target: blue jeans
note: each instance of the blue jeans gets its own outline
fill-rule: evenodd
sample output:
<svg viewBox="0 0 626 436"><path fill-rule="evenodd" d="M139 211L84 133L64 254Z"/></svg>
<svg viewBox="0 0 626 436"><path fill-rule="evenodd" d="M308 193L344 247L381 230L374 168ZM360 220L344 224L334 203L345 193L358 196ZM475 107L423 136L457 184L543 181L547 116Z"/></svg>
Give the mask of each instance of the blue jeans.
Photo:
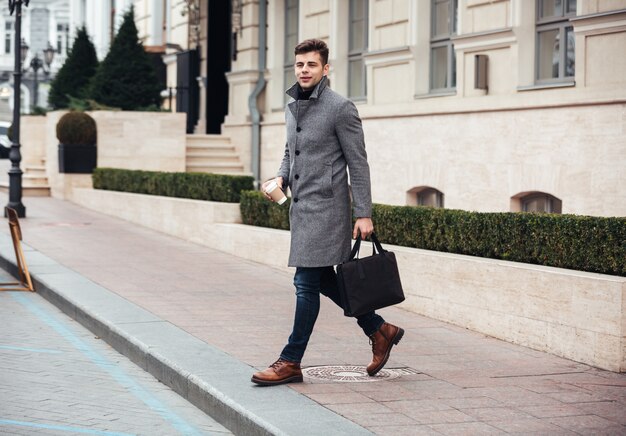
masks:
<svg viewBox="0 0 626 436"><path fill-rule="evenodd" d="M294 362L301 362L318 315L320 307L320 293L324 294L340 307L342 306L338 288L336 274L332 266L311 268L297 267L294 279L294 284L296 288L296 306L293 330L280 356L282 359ZM383 318L374 312L371 312L357 317L357 322L367 336L371 336L381 327L384 322Z"/></svg>

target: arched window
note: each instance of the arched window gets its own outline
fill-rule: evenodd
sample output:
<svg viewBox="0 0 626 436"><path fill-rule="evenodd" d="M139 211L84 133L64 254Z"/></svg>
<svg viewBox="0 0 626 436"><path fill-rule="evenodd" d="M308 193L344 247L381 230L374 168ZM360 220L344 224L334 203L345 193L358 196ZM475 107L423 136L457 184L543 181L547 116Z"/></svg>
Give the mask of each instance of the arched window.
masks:
<svg viewBox="0 0 626 436"><path fill-rule="evenodd" d="M444 194L440 191L434 188L427 186L422 186L420 187L416 187L408 191L407 192L407 204L409 205L426 206L442 208L444 207Z"/></svg>
<svg viewBox="0 0 626 436"><path fill-rule="evenodd" d="M562 201L556 197L550 194L542 192L535 191L533 192L526 192L518 194L512 198L511 205L511 210L514 211L530 212L549 213L562 213Z"/></svg>

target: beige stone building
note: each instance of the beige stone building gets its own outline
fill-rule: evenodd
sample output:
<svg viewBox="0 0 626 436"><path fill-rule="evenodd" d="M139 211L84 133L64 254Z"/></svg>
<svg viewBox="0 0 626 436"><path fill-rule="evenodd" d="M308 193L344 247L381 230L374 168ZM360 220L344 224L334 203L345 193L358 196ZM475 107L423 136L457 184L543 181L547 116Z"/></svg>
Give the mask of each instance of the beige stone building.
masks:
<svg viewBox="0 0 626 436"><path fill-rule="evenodd" d="M233 12L241 16L241 27L237 32L237 56L227 74L229 86L228 112L221 130L237 145L247 170L259 173L260 180L274 176L284 150L284 90L294 83L292 64L294 43L312 37L324 39L330 46L331 85L336 91L355 100L362 118L371 168L374 202L393 204L421 204L480 211L502 211L535 210L603 216L626 216L626 0L268 0L266 8L256 0L233 1ZM260 152L254 152L252 120L249 100L259 79L259 37L267 39L266 64L261 77L266 81L257 100L260 112ZM265 35L260 31L259 22L266 22Z"/></svg>

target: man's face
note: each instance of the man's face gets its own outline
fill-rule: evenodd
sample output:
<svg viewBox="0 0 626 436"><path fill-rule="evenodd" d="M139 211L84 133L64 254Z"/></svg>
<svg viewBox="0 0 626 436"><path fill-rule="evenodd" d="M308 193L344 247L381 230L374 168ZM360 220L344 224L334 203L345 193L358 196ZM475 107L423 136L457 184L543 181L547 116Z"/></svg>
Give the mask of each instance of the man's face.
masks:
<svg viewBox="0 0 626 436"><path fill-rule="evenodd" d="M319 52L313 51L311 52L296 55L295 66L295 74L300 87L304 90L311 90L321 81L322 77L328 73L329 69L329 64L323 65Z"/></svg>

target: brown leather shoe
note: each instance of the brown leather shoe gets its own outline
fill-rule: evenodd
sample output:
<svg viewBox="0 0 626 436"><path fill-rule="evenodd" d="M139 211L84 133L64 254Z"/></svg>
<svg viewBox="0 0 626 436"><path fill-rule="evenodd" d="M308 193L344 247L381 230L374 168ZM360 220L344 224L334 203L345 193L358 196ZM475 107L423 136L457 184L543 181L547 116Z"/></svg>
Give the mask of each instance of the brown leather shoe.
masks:
<svg viewBox="0 0 626 436"><path fill-rule="evenodd" d="M287 383L302 382L303 378L299 363L292 362L281 359L279 359L265 370L253 374L251 381L262 386L269 386L283 384Z"/></svg>
<svg viewBox="0 0 626 436"><path fill-rule="evenodd" d="M373 376L382 369L389 359L391 350L393 346L398 344L404 334L404 330L403 329L387 323L384 323L379 330L370 336L372 347L373 356L372 361L367 367L367 371L370 376Z"/></svg>

